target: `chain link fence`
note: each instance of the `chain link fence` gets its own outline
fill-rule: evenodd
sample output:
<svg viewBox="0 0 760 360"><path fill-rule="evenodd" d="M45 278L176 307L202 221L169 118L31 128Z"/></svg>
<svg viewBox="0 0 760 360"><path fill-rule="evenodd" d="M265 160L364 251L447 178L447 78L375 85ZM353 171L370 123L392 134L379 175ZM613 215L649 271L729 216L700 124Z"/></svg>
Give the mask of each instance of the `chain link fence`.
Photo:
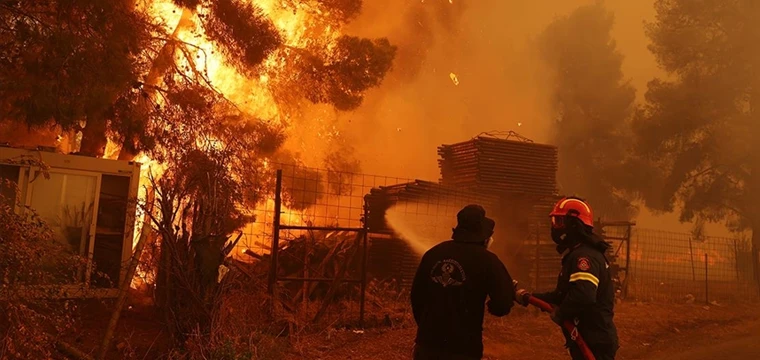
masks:
<svg viewBox="0 0 760 360"><path fill-rule="evenodd" d="M704 237L696 239L690 234L647 229L634 229L631 241L631 270L627 285L629 298L650 301L680 301L710 303L716 301L741 301L758 299L758 282L754 274L753 262L750 241L745 238Z"/></svg>

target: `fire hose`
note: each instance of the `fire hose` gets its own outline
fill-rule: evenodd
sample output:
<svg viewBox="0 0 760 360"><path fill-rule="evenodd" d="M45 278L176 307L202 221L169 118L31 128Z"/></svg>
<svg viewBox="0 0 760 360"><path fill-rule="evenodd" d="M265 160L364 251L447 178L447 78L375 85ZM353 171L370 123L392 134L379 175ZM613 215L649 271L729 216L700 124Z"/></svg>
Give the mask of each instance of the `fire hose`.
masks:
<svg viewBox="0 0 760 360"><path fill-rule="evenodd" d="M577 321L569 320L570 319L563 321L562 327L569 333L571 340L573 340L580 350L586 360L595 360L595 357L578 330ZM525 297L528 304L535 306L544 312L551 313L553 309L552 305L527 293ZM515 286L517 283L515 280L514 282Z"/></svg>

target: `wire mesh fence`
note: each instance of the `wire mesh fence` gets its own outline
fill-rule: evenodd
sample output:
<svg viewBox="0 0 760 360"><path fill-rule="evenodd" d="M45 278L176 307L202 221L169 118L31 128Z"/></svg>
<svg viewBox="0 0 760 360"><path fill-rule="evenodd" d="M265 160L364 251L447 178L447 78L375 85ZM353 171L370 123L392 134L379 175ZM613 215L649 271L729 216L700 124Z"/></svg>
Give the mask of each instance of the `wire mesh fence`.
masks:
<svg viewBox="0 0 760 360"><path fill-rule="evenodd" d="M703 237L699 240L688 234L646 229L635 229L632 240L631 259L631 273L628 285L629 296L643 300L666 301L692 301L701 302L758 300L758 282L754 275L751 247L750 242L744 238Z"/></svg>
<svg viewBox="0 0 760 360"><path fill-rule="evenodd" d="M473 203L482 204L497 222L498 243L495 250L518 278L528 280L535 276L536 241L519 228L530 229L536 220L514 221L514 210L505 216L505 208L527 209L526 205L507 200L502 196L465 189L448 187L435 182L301 167L297 165L271 164L270 171L282 170L282 198L280 244L282 251L278 271L285 287L290 289L283 294L291 301L308 303L311 298L325 296L330 287L330 280L342 276L336 295L336 307L330 307L328 318L358 318L360 279L365 278L377 288L392 289L399 294L409 287L421 254L434 245L449 238L456 223L456 214L463 206ZM629 298L662 301L699 301L757 299L758 294L749 241L743 239L708 237L697 240L686 234L635 228L631 231L627 226L606 226L605 236L613 238L614 254L610 254L615 269L618 289ZM256 222L247 227L239 246L243 250L266 256L271 250L275 204L272 196L255 209ZM355 232L360 229L367 232L368 242L365 250ZM347 263L344 275L339 275L341 261ZM378 303L379 294L370 294L370 302ZM367 259L361 259L366 250Z"/></svg>
<svg viewBox="0 0 760 360"><path fill-rule="evenodd" d="M606 255L607 259L610 263L609 270L618 296L625 297L628 295L628 281L630 277L631 260L630 256L631 250L631 236L635 224L627 221L616 222L602 221L598 221L595 226L599 233L611 246Z"/></svg>
<svg viewBox="0 0 760 360"><path fill-rule="evenodd" d="M475 203L483 205L490 213L499 206L499 197L425 181L301 167L296 165L273 164L264 176L271 177L278 170L282 170L282 195L278 233L277 270L280 295L290 303L312 312L309 316L339 320L356 319L361 306L360 280L367 279L370 322L373 308L384 307L392 297L405 303L407 299L400 295L407 291L422 253L434 245L450 238L452 229L456 224L456 213L466 205ZM272 250L272 240L275 236L275 217L277 202L274 195L253 210L256 222L246 227L236 253L239 258L268 258ZM323 309L315 299L329 301L335 304ZM361 231L367 233L366 250L359 235ZM378 289L383 289L391 294L378 293ZM368 258L362 258L364 250Z"/></svg>
<svg viewBox="0 0 760 360"><path fill-rule="evenodd" d="M364 197L372 188L396 184L407 180L392 177L369 175L326 169L319 169L290 164L270 164L268 170L260 176L274 179L277 170L282 170L282 207L279 223L288 226L296 226L316 228L361 228L364 214ZM243 236L240 242L241 251L248 249L264 255L270 251L275 211L274 194L269 194L266 200L254 209L255 222L247 226L243 231ZM313 230L301 229L288 229L281 232L280 239L285 244Z"/></svg>
<svg viewBox="0 0 760 360"><path fill-rule="evenodd" d="M275 194L267 194L267 199L254 209L255 222L245 228L237 252L239 258L271 259L273 240L277 232L276 271L276 286L277 294L291 311L310 321L351 326L362 318L362 298L367 279L364 275L366 271L368 245L365 197L373 189L397 184L408 180L389 177L354 173L331 169L318 169L290 164L272 164L262 176L273 179L277 171L281 171L281 195L279 203ZM280 210L279 223L275 216L278 205ZM377 288L372 284L370 295Z"/></svg>

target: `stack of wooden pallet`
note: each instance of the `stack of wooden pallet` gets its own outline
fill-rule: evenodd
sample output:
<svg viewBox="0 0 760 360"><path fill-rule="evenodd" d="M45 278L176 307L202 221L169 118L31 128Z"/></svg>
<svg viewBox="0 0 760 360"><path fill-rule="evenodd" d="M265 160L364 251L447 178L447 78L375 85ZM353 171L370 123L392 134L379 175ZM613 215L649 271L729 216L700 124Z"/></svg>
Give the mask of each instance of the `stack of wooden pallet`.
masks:
<svg viewBox="0 0 760 360"><path fill-rule="evenodd" d="M410 288L418 265L422 255L416 253L407 242L393 235L377 234L372 234L370 240L368 268L368 272L372 279L383 281L388 281L395 280L401 288Z"/></svg>
<svg viewBox="0 0 760 360"><path fill-rule="evenodd" d="M457 211L463 206L472 203L484 205L490 217L498 221L496 231L500 237L492 250L516 267L515 271L521 279L531 278L534 288L549 291L555 280L559 258L550 239L548 215L557 199L556 190L557 148L553 146L481 136L468 141L439 147L441 175L440 183L417 181L375 188L364 197L368 208L367 224L371 233L386 235L373 237L370 250L371 268L375 276L395 278L403 284L409 283L419 257L391 228L386 220L387 210L393 206L412 221L416 218L434 216L441 220L435 229L418 229L426 231L446 233L438 236L442 239L448 236Z"/></svg>
<svg viewBox="0 0 760 360"><path fill-rule="evenodd" d="M495 191L499 193L526 193L542 195L550 195L556 193L557 147L525 141L509 140L480 136L468 141L450 145L441 145L438 150L441 173L441 181L442 185L461 187L472 189Z"/></svg>
<svg viewBox="0 0 760 360"><path fill-rule="evenodd" d="M548 220L548 215L557 199L556 175L558 167L558 151L556 147L524 140L501 139L488 136L478 136L468 141L440 146L438 150L442 185L472 190L481 193L486 192L500 196L502 204L501 214L495 214L503 222L507 217L511 221L525 225L521 234L510 233L523 239L521 244L510 242L507 249L501 249L503 253L511 253L520 264L515 264L524 272L529 272L534 286L539 289L550 289L556 279L556 264L558 257L551 241Z"/></svg>

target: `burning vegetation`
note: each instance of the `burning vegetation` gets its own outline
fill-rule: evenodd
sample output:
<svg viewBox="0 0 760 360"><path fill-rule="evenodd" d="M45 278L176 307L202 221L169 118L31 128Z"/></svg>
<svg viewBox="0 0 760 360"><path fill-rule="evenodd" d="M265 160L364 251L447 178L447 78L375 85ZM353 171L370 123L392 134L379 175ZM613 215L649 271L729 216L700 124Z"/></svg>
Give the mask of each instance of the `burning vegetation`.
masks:
<svg viewBox="0 0 760 360"><path fill-rule="evenodd" d="M81 131L80 153L88 155L108 155L130 160L140 153L160 152L167 122L179 128L186 117L201 115L210 126L228 126L232 120L256 130L248 133L260 138L276 132L267 128L283 128L297 123L302 102L329 104L340 110L354 109L361 104L365 91L378 85L390 69L396 50L386 39L366 39L343 34L340 29L361 9L361 1L275 2L252 2L236 0L202 1L116 1L105 4L98 1L28 1L3 3L3 99L3 120L22 122L34 127L54 127L77 143L74 133Z"/></svg>
<svg viewBox="0 0 760 360"><path fill-rule="evenodd" d="M188 1L129 1L64 0L60 1L7 1L0 3L0 100L0 120L7 129L29 128L36 145L54 145L65 151L90 156L142 161L145 168L138 214L143 224L135 239L154 239L160 249L151 263L141 267L142 277L155 279L157 305L162 309L174 343L182 347L195 333L205 347L222 302L218 279L220 266L235 246L231 234L255 220L251 209L271 195L274 185L269 162L299 163L298 154L283 147L288 129L298 125L308 104L323 104L342 112L358 108L368 90L379 85L391 68L397 49L386 39L362 38L343 33L344 25L359 14L362 0L282 1L208 0ZM317 191L285 183L285 200L289 207L302 210L318 202ZM333 153L322 155L332 171L358 170L358 161ZM328 130L321 133L327 142L340 138L340 133ZM55 135L46 144L40 130ZM310 170L296 166L293 171L307 174ZM339 141L335 143L338 151L347 146ZM30 145L19 138L14 145Z"/></svg>

